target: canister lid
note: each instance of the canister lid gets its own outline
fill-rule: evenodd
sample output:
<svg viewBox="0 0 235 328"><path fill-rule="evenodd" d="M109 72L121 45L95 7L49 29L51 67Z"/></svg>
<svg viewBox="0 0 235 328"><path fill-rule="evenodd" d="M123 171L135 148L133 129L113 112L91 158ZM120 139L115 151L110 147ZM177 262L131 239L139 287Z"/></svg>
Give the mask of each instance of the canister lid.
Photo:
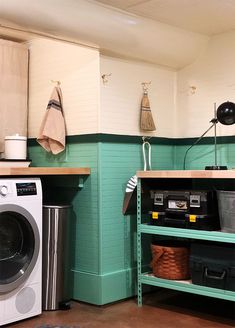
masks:
<svg viewBox="0 0 235 328"><path fill-rule="evenodd" d="M5 140L23 140L23 141L27 140L27 137L23 136L18 135L20 134L14 134L16 135L6 136L5 135Z"/></svg>

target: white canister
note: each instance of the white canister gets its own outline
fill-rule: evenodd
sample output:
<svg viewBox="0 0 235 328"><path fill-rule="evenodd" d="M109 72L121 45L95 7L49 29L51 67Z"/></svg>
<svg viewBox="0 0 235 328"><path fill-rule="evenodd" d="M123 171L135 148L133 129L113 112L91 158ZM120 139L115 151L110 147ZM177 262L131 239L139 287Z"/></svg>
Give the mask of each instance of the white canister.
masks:
<svg viewBox="0 0 235 328"><path fill-rule="evenodd" d="M27 137L16 134L17 135L7 136L5 138L5 159L21 160L25 160L27 156Z"/></svg>

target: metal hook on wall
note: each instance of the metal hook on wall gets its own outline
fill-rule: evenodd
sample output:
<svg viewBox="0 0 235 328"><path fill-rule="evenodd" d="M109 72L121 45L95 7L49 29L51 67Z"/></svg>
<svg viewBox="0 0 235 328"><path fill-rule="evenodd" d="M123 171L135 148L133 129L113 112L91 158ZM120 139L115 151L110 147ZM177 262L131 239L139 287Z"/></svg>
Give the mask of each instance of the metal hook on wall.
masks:
<svg viewBox="0 0 235 328"><path fill-rule="evenodd" d="M195 94L196 92L197 87L193 85L188 88L190 88L190 92L191 94Z"/></svg>
<svg viewBox="0 0 235 328"><path fill-rule="evenodd" d="M55 84L59 87L61 84L61 82L57 80L51 80L52 83L57 83Z"/></svg>
<svg viewBox="0 0 235 328"><path fill-rule="evenodd" d="M103 81L103 84L106 84L108 81L108 77L112 75L112 73L108 73L110 74L103 74L101 77Z"/></svg>
<svg viewBox="0 0 235 328"><path fill-rule="evenodd" d="M143 82L141 83L143 88L144 93L148 93L148 89L150 84L151 84L151 81L147 82Z"/></svg>
<svg viewBox="0 0 235 328"><path fill-rule="evenodd" d="M151 139L153 137L147 136L142 136L142 139L143 143Z"/></svg>

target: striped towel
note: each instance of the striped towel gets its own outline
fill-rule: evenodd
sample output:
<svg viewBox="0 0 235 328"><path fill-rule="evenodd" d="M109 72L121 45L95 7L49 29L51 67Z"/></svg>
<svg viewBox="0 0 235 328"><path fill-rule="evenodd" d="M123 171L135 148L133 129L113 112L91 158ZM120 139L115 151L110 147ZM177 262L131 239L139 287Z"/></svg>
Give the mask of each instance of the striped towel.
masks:
<svg viewBox="0 0 235 328"><path fill-rule="evenodd" d="M131 192L133 192L137 185L137 176L135 175L133 176L129 179L127 185L125 193L126 191L126 193Z"/></svg>
<svg viewBox="0 0 235 328"><path fill-rule="evenodd" d="M54 154L57 154L61 152L65 149L65 137L66 133L65 124L63 113L62 102L62 93L60 87L54 87L51 97L48 104L47 109L42 122L37 140L37 141L45 150Z"/></svg>

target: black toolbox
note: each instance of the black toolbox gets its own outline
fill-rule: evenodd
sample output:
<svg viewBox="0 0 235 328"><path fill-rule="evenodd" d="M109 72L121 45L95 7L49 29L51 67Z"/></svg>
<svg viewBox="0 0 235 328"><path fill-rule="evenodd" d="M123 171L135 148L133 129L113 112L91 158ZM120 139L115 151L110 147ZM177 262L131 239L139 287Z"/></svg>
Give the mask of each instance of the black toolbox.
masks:
<svg viewBox="0 0 235 328"><path fill-rule="evenodd" d="M153 201L150 223L152 225L168 226L171 227L192 229L205 230L220 230L220 223L216 195L215 191L211 190L151 190L150 194Z"/></svg>
<svg viewBox="0 0 235 328"><path fill-rule="evenodd" d="M190 263L190 268L192 280L192 283L198 285L233 291L235 291L235 244L231 244L215 242L191 242Z"/></svg>

